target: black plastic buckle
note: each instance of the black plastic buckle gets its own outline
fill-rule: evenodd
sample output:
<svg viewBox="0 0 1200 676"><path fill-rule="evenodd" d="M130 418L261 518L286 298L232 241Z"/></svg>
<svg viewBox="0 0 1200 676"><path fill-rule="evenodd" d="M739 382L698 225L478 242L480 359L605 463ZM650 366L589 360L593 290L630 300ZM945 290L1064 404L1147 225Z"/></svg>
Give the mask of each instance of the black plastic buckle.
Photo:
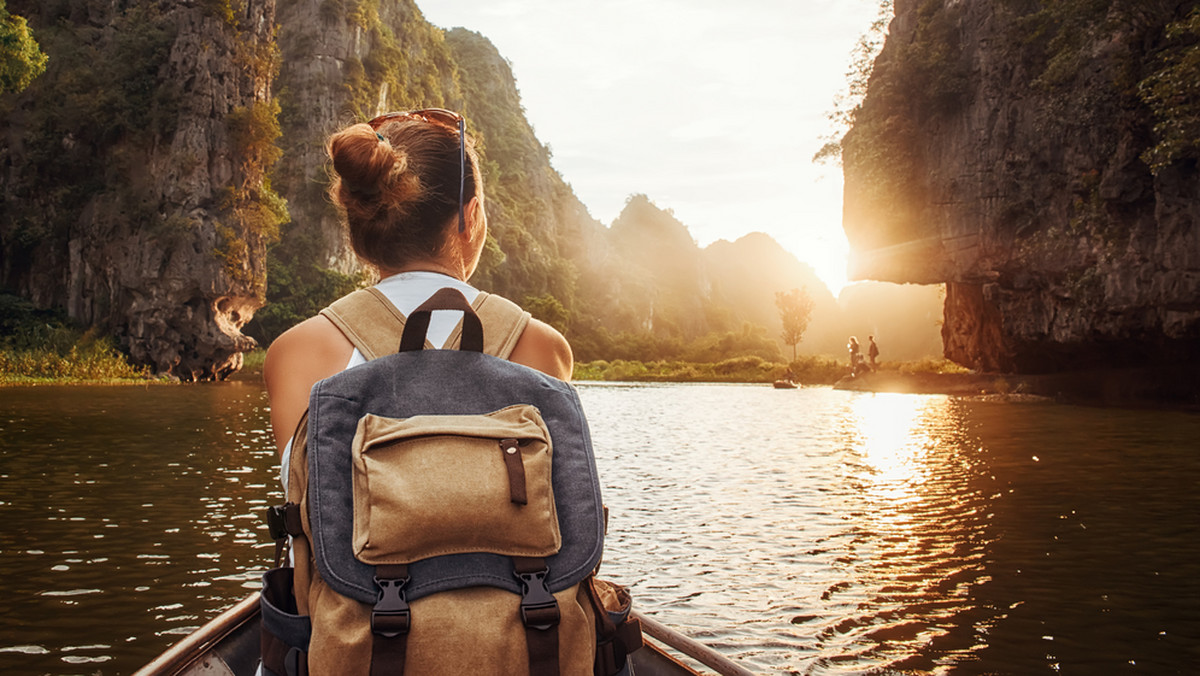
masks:
<svg viewBox="0 0 1200 676"><path fill-rule="evenodd" d="M520 580L522 587L522 597L520 607L522 619L525 626L539 630L545 630L557 625L560 620L560 612L556 600L550 592L546 583L549 568L530 573L515 572L516 577Z"/></svg>
<svg viewBox="0 0 1200 676"><path fill-rule="evenodd" d="M284 665L285 665L286 676L307 676L307 660L305 652L295 647L291 647L285 657Z"/></svg>
<svg viewBox="0 0 1200 676"><path fill-rule="evenodd" d="M288 536L285 513L288 505L275 505L268 508L266 514L266 520L270 536L274 540L281 540Z"/></svg>
<svg viewBox="0 0 1200 676"><path fill-rule="evenodd" d="M391 638L408 633L411 625L411 614L403 590L409 579L408 577L391 579L375 577L374 581L379 588L376 604L372 607L371 622L372 632L387 638Z"/></svg>

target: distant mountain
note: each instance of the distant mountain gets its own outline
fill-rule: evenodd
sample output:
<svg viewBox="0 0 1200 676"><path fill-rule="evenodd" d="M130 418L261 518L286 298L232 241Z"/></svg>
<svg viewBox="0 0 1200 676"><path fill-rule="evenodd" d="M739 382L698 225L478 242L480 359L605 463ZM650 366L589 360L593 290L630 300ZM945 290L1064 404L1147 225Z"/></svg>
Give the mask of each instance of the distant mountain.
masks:
<svg viewBox="0 0 1200 676"><path fill-rule="evenodd" d="M773 292L805 287L815 302L809 327L799 347L799 353L845 356L848 337L854 334L864 341L867 335L874 335L884 351L880 358L890 360L912 360L941 355L940 321L942 300L941 287L867 282L849 285L835 298L809 265L802 262L764 233L751 233L731 243L723 240L710 245L704 253L715 280L714 286L722 304L739 310L744 321L759 323L777 333L780 325Z"/></svg>

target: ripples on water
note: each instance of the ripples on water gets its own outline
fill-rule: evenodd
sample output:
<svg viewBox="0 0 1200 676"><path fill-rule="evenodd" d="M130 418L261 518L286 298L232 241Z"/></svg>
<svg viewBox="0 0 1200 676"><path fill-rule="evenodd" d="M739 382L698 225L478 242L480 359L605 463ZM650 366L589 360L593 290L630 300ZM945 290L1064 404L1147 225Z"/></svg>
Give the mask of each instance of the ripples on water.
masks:
<svg viewBox="0 0 1200 676"><path fill-rule="evenodd" d="M605 573L631 584L641 609L767 671L786 673L840 674L861 673L1190 673L1200 653L1200 522L1200 460L1195 452L1200 420L1187 414L1084 409L1054 405L981 402L934 396L845 393L814 387L789 392L748 386L583 386L582 391L599 454L611 516Z"/></svg>
<svg viewBox="0 0 1200 676"><path fill-rule="evenodd" d="M631 585L640 609L766 672L818 674L899 673L1190 673L1200 656L1200 460L1195 451L1200 421L1196 415L957 400L948 397L848 393L819 388L779 391L763 386L582 384L580 389L592 428L611 518L603 575ZM261 389L235 383L216 386L129 388L39 388L0 392L0 673L128 673L254 588L272 552L258 514L279 496Z"/></svg>
<svg viewBox="0 0 1200 676"><path fill-rule="evenodd" d="M271 476L272 456L261 387L232 383L214 386L0 388L0 633L0 673L128 674L257 586L270 553L257 513L281 494Z"/></svg>

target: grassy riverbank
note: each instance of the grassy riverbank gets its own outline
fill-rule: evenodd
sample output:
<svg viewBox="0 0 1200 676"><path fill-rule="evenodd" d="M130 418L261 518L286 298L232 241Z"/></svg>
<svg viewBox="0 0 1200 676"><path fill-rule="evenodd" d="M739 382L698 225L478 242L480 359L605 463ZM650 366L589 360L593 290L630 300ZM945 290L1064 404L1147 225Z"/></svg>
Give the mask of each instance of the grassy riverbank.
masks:
<svg viewBox="0 0 1200 676"><path fill-rule="evenodd" d="M765 360L755 355L708 363L677 361L654 361L600 360L576 363L573 381L770 383L785 378L790 370L793 382L803 385L834 385L847 375L847 365L829 357L813 356L800 358L790 364ZM61 344L59 348L49 347L16 349L9 345L0 345L0 385L27 384L121 383L144 382L155 378L147 370L132 367L107 339L96 339L77 333L60 335L54 342ZM879 372L899 375L961 373L963 369L945 360L929 359L916 362L883 362ZM243 368L230 379L251 380L261 378L265 350L260 349L245 353Z"/></svg>
<svg viewBox="0 0 1200 676"><path fill-rule="evenodd" d="M111 344L108 339L93 339L86 336L64 350L49 348L18 349L6 347L0 349L0 385L69 384L102 384L143 383L156 379L147 369L132 366Z"/></svg>
<svg viewBox="0 0 1200 676"><path fill-rule="evenodd" d="M76 327L69 319L57 312L35 309L27 300L0 294L0 385L100 383L143 383L159 379L146 368L132 366L109 337ZM575 364L574 381L767 383L786 378L803 385L833 385L848 374L847 364L827 356L805 356L788 363L768 360L758 356L743 356L716 362L599 360ZM944 360L926 360L921 362L883 363L880 370L901 373L944 373L956 367ZM266 350L258 349L245 354L242 369L231 377L237 380L260 379Z"/></svg>
<svg viewBox="0 0 1200 676"><path fill-rule="evenodd" d="M790 365L784 363L768 361L756 356L729 359L714 363L701 363L677 361L661 361L645 362L624 360L581 362L576 364L573 379L578 381L687 382L769 383L784 377ZM832 384L845 374L845 366L827 357L804 357L791 364L795 382L807 384Z"/></svg>
<svg viewBox="0 0 1200 676"><path fill-rule="evenodd" d="M0 385L143 383L156 378L146 368L132 366L109 337L75 327L69 320L55 312L35 309L27 300L0 294Z"/></svg>

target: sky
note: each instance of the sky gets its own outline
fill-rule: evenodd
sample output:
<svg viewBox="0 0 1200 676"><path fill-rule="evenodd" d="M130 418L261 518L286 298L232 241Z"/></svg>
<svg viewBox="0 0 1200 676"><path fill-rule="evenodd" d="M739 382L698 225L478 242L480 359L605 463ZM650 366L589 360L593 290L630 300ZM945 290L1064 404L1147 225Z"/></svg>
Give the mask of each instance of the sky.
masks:
<svg viewBox="0 0 1200 676"><path fill-rule="evenodd" d="M417 0L426 19L441 28L464 27L486 36L511 64L526 114L538 137L553 153L552 163L595 218L610 226L632 194L646 194L658 207L671 210L701 246L758 231L767 233L814 270L836 296L845 283L848 246L841 225L842 180L840 165L813 163L812 158L834 128L826 117L846 85L852 48L877 16L878 0L431 0Z"/></svg>

